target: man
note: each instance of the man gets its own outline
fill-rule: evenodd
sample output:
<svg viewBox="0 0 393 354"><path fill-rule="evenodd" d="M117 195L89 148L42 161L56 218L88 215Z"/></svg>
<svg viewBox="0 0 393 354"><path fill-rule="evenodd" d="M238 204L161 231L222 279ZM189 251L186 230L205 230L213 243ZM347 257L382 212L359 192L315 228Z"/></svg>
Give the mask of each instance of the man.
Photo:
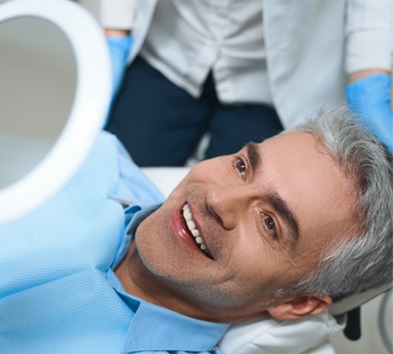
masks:
<svg viewBox="0 0 393 354"><path fill-rule="evenodd" d="M345 161L349 166L341 166L322 143L306 131L299 130L288 134L284 134L259 145L250 143L237 154L206 161L196 166L176 189L164 205L142 223L136 233L136 238L118 269L119 278L131 293L138 293L141 297L189 316L215 321L234 322L253 316L266 310L277 319L295 319L305 315L319 313L332 303L332 297L341 297L339 278L333 280L339 289L309 291L277 298L276 292L298 282L308 274L312 273L335 246L348 243L350 238L355 239L364 232L364 217L359 209L358 200L361 194L356 186L364 172L351 167L352 161ZM391 207L385 209L387 218L393 212ZM161 297L162 287L166 296Z"/></svg>
<svg viewBox="0 0 393 354"><path fill-rule="evenodd" d="M373 136L356 124L341 110L323 114L318 119L259 144L249 143L236 154L205 161L194 167L162 206L141 210L135 205L128 206L122 219L120 206L106 195L128 197L110 186L98 192L93 188L97 180L110 181L117 162L102 169L102 175L92 174L89 165L81 172L91 176L81 188L87 197L74 204L70 214L78 215L82 203L84 210L95 207L98 212L84 211L83 227L76 229L69 222L75 220L62 212L55 222L53 234L42 243L38 231L24 228L20 223L4 229L10 236L7 251L0 254L5 278L0 284L0 348L6 352L78 352L202 352L212 350L231 323L268 313L276 319L292 320L320 313L335 300L391 281L392 251L393 172L391 156ZM104 163L112 146L103 144L90 159ZM56 208L69 201L72 184ZM40 232L52 227L50 219ZM47 246L47 255L40 254L40 249ZM25 260L38 254L34 262Z"/></svg>

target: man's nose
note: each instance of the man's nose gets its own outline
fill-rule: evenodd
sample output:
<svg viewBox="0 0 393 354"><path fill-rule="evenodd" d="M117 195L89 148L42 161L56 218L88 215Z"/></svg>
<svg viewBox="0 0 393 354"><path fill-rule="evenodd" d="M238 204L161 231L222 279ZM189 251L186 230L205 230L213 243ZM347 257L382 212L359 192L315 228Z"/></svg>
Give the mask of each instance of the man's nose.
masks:
<svg viewBox="0 0 393 354"><path fill-rule="evenodd" d="M247 201L250 199L243 187L224 187L218 186L210 189L206 194L206 203L208 211L212 214L223 227L228 230L234 229L247 207Z"/></svg>

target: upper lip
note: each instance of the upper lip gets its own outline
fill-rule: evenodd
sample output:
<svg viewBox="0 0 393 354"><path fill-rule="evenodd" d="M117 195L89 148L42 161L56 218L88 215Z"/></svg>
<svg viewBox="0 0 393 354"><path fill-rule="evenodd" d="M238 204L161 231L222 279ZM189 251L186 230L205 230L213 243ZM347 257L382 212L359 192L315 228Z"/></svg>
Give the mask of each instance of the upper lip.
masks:
<svg viewBox="0 0 393 354"><path fill-rule="evenodd" d="M189 202L186 202L183 207L182 211L182 215L184 218L185 213L184 209L189 210L189 211L191 215L192 222L195 224L195 228L198 232L197 231L196 236L192 235L195 239L196 244L197 242L197 238L201 238L202 242L198 244L200 249L210 258L213 259L212 255L206 242L206 239L204 234L200 226L193 208ZM189 228L189 226L186 226L189 231L191 232ZM186 223L187 225L187 219L186 221L185 219Z"/></svg>

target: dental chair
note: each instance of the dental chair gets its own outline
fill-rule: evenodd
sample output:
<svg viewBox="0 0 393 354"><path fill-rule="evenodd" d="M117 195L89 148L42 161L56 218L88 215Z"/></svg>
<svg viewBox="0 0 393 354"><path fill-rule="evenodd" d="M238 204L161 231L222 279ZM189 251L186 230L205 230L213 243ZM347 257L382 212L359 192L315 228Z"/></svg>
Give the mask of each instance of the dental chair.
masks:
<svg viewBox="0 0 393 354"><path fill-rule="evenodd" d="M0 245L7 246L3 243L19 233L18 225L27 221L34 225L46 222L45 215L35 212L49 204L56 204L58 195L70 191L69 204L59 206L63 212L58 218L64 218L64 210L84 201L78 196L73 196L70 182L84 166L104 123L110 103L111 86L110 63L105 41L99 27L91 16L79 6L72 2L64 0L15 0L0 4L0 91ZM348 323L358 329L357 321L347 320L349 313L376 296L389 290L391 285L351 297L333 305L330 309L322 314L291 322L280 322L267 317L236 324L231 327L218 346L226 353L240 354L284 353L291 354L302 353L326 354L335 353L328 337L344 330ZM189 168L145 168L143 172L166 197L187 172ZM3 295L0 285L0 300ZM92 173L91 180L97 177ZM31 229L31 235L37 230Z"/></svg>

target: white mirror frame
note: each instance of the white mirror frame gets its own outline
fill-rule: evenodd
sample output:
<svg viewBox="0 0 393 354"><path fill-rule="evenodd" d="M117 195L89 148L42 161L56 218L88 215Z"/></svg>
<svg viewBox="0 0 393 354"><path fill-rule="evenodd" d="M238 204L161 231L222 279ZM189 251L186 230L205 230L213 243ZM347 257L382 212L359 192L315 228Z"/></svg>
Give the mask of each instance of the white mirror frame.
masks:
<svg viewBox="0 0 393 354"><path fill-rule="evenodd" d="M73 103L68 120L58 139L50 151L36 167L19 180L0 191L0 223L4 223L21 217L42 205L63 187L73 177L84 161L91 149L105 121L111 98L112 77L109 53L102 30L90 14L79 5L67 0L17 0L4 3L0 5L0 23L22 17L34 17L51 22L59 28L68 39L74 51L77 71L77 85Z"/></svg>

